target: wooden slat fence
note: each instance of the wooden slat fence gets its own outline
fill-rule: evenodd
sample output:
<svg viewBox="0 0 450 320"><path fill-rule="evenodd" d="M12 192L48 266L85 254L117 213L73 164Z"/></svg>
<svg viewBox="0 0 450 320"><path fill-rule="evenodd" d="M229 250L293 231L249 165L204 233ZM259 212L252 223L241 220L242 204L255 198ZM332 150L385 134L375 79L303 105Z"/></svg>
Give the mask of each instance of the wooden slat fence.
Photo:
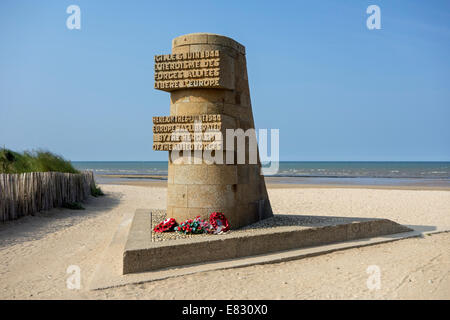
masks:
<svg viewBox="0 0 450 320"><path fill-rule="evenodd" d="M54 172L34 172L19 174L0 174L0 222L16 219L28 215L32 215L37 212L61 206L65 203L78 202L85 200L91 193L91 187L95 185L94 175L92 171L86 171L77 174Z"/></svg>

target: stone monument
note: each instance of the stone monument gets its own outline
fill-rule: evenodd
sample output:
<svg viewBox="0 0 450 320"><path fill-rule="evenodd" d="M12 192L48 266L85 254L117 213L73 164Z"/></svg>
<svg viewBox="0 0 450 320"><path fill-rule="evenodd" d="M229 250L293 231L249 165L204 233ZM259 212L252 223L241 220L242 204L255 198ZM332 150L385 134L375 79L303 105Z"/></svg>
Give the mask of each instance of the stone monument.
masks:
<svg viewBox="0 0 450 320"><path fill-rule="evenodd" d="M169 151L167 202L167 217L173 217L179 222L199 215L207 219L211 212L222 212L228 219L232 228L238 228L260 220L273 216L261 167L257 147L255 161L251 162L248 150L251 140L256 141L256 136L250 132L245 141L245 156L240 155L239 147L231 148L226 144L225 133L226 129L240 129L245 132L249 129L254 129L254 125L246 65L245 47L232 39L220 35L205 33L196 33L176 37L172 43L172 54L155 56L155 89L170 92L170 116L153 117L153 150ZM202 157L204 151L215 157L222 156L223 163L206 163ZM172 153L189 152L191 162L175 160ZM207 130L215 130L223 134L222 140L213 134L207 135ZM175 130L184 130L187 135L174 135ZM234 160L231 165L227 159Z"/></svg>
<svg viewBox="0 0 450 320"><path fill-rule="evenodd" d="M151 271L178 266L186 267L185 271L177 268L177 272L191 273L193 268L198 271L199 263L234 259L253 256L255 263L276 262L304 257L305 251L291 251L283 256L266 254L295 249L308 248L308 254L323 254L335 249L360 245L356 240L365 239L366 243L373 243L411 236L415 231L386 219L355 218L294 215L273 215L261 169L256 140L246 67L245 48L234 40L218 35L202 33L185 35L173 39L172 54L155 56L155 88L171 93L170 115L153 117L153 150L169 151L167 211L155 209L137 209L131 224L123 254L123 274ZM175 218L179 223L199 215L206 220L212 212L222 212L227 218L232 228L238 228L269 217L274 217L266 223L256 223L249 229L229 234L193 238L176 237L172 240L159 241L155 238L153 217ZM242 135L228 135L229 132L247 132L247 137L238 142ZM234 260L231 265L245 265L247 260ZM255 151L242 154L239 144L246 149ZM111 268L109 259L103 270ZM330 247L321 246L337 243L341 245ZM218 161L225 155L226 162ZM116 238L112 247L115 253ZM117 283L123 283L124 279L120 278ZM153 272L149 277L155 280ZM381 237L393 234L397 236ZM105 279L103 274L98 278Z"/></svg>

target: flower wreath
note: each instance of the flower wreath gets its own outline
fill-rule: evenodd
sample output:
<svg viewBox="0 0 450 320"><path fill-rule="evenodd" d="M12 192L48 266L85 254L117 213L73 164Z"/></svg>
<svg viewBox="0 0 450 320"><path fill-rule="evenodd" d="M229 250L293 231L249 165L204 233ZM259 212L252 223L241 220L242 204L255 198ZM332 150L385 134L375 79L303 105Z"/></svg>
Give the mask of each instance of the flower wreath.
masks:
<svg viewBox="0 0 450 320"><path fill-rule="evenodd" d="M177 224L177 223L174 218L168 218L163 221L156 226L154 227L153 231L156 232L164 232L171 231Z"/></svg>
<svg viewBox="0 0 450 320"><path fill-rule="evenodd" d="M199 234L208 232L210 228L210 226L208 222L203 220L200 216L198 216L194 219L189 219L185 221L179 225L174 228L175 231L186 234Z"/></svg>
<svg viewBox="0 0 450 320"><path fill-rule="evenodd" d="M227 232L229 229L229 223L226 217L220 212L214 212L210 215L209 220L209 221L211 225L216 231L223 232Z"/></svg>

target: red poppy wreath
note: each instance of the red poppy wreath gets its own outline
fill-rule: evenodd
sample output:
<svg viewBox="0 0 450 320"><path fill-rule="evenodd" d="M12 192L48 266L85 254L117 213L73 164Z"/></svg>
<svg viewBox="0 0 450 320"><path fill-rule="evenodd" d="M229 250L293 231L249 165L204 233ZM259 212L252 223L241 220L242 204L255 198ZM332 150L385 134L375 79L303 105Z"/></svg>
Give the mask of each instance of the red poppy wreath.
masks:
<svg viewBox="0 0 450 320"><path fill-rule="evenodd" d="M177 223L174 218L168 218L163 221L153 228L154 232L163 232L172 231L172 230L177 224Z"/></svg>
<svg viewBox="0 0 450 320"><path fill-rule="evenodd" d="M213 212L210 216L209 218L209 222L216 232L227 232L229 229L229 223L225 216L222 213L218 212Z"/></svg>

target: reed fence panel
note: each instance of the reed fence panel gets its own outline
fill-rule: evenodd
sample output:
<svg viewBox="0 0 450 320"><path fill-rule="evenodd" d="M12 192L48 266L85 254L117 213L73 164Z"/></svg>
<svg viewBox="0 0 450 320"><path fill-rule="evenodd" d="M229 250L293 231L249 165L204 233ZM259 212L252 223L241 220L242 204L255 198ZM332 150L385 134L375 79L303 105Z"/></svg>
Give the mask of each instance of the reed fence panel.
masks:
<svg viewBox="0 0 450 320"><path fill-rule="evenodd" d="M86 171L78 174L54 172L34 172L18 174L0 174L0 221L6 221L16 219L28 215L32 215L39 211L46 210L56 207L60 207L65 203L80 202L86 199L91 193L91 187L95 186L94 176L92 171Z"/></svg>

